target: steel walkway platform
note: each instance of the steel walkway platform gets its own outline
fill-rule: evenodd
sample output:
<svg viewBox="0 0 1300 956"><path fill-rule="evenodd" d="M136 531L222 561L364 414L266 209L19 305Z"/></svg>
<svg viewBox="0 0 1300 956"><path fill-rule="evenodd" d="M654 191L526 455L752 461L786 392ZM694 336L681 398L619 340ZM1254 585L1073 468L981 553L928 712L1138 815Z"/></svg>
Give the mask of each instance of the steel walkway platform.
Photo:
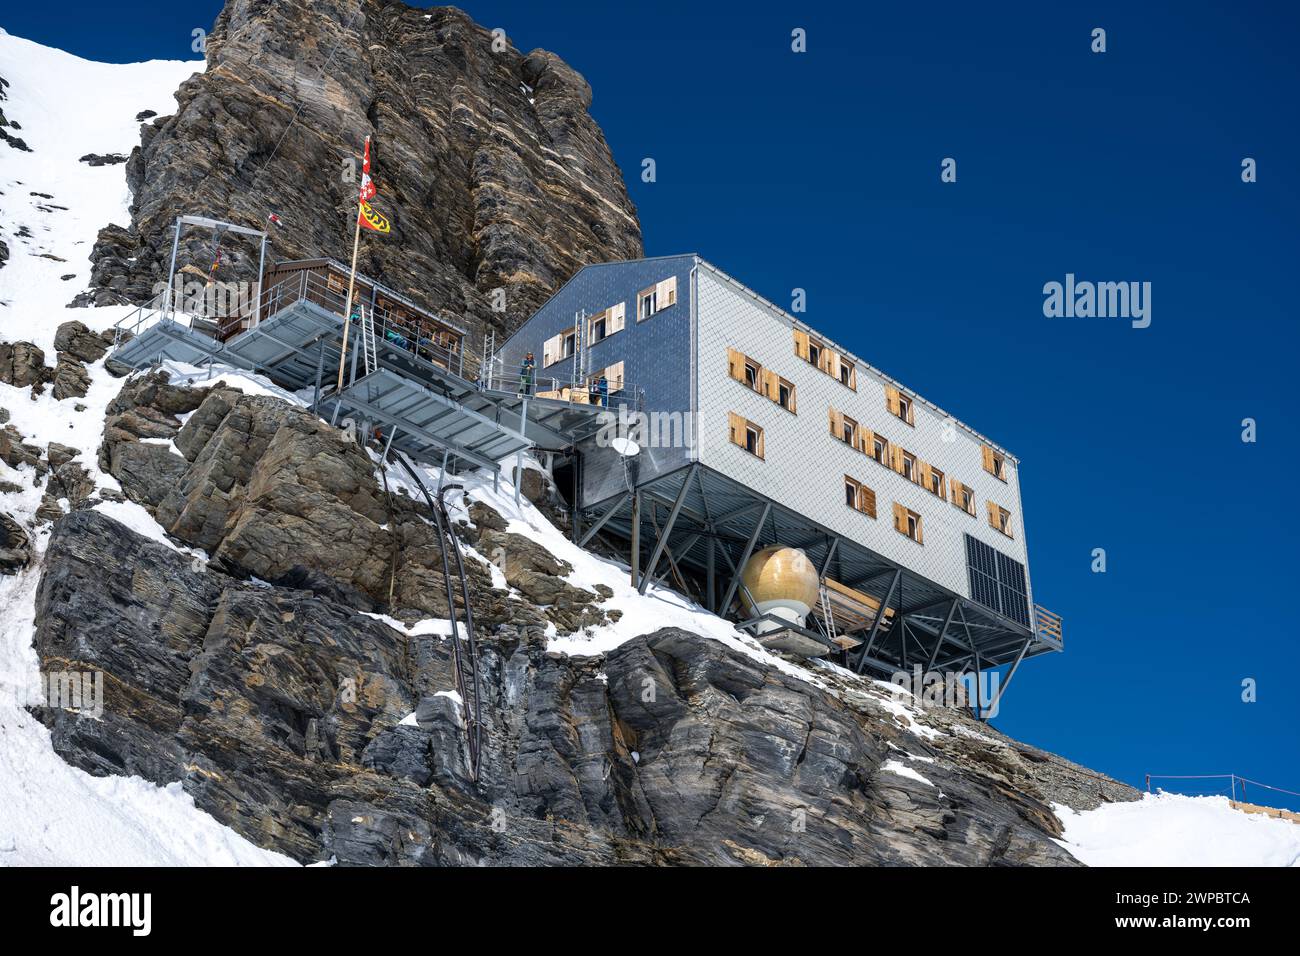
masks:
<svg viewBox="0 0 1300 956"><path fill-rule="evenodd" d="M304 393L318 412L336 422L348 417L373 424L393 438L393 446L417 458L458 471L479 467L498 474L500 460L534 446L559 452L596 433L603 421L600 407L486 388L464 376L465 368L476 369L476 359L423 341L413 347L409 336L388 329L374 337L375 368L364 368L361 324L350 322L342 392L336 390L343 340L343 317L305 285L300 288L273 288L260 300L260 318L222 343L213 324L171 314L156 301L119 322L119 341L110 358L132 368L143 368L168 360L195 365L222 364L261 374L286 390Z"/></svg>

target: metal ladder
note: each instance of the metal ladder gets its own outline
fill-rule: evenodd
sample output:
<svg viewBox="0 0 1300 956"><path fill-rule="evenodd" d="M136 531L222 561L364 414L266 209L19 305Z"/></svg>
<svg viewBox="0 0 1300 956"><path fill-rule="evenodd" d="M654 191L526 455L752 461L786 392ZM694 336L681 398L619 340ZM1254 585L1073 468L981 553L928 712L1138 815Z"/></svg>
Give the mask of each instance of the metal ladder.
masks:
<svg viewBox="0 0 1300 956"><path fill-rule="evenodd" d="M367 311L363 303L360 307L360 330L364 364L366 376L378 369L377 356L373 317L373 313Z"/></svg>
<svg viewBox="0 0 1300 956"><path fill-rule="evenodd" d="M405 453L396 452L395 457L423 494L438 530L445 587L450 621L456 688L462 702L471 779L478 782L482 739L481 706L482 695L475 633L467 579L459 543L452 528L444 497L446 491L464 488L459 484L450 484L439 489L435 502ZM448 554L449 550L454 554L465 620L464 629L466 646L462 652L461 628L458 619Z"/></svg>
<svg viewBox="0 0 1300 956"><path fill-rule="evenodd" d="M836 635L834 618L830 606L830 602L828 592L824 583L819 583L819 595L824 628L828 638L834 642Z"/></svg>

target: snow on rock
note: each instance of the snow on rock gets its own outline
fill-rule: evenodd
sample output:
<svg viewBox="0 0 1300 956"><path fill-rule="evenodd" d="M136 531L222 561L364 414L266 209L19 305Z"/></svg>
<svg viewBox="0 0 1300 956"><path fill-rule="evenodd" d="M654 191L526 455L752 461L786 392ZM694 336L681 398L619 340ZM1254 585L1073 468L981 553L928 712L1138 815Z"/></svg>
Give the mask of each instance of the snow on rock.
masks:
<svg viewBox="0 0 1300 956"><path fill-rule="evenodd" d="M147 108L164 115L173 112L175 92L182 81L205 67L203 62L159 61L131 64L99 64L0 31L0 73L9 83L5 114L22 125L20 134L32 151L22 152L0 143L0 236L9 246L11 259L0 271L0 338L31 340L52 358L54 334L60 322L78 317L96 332L108 327L130 311L130 307L68 311L65 305L90 283L89 255L99 230L108 224L130 225L129 194L123 164L92 166L79 161L85 154L129 153L140 140L136 114Z"/></svg>
<svg viewBox="0 0 1300 956"><path fill-rule="evenodd" d="M1300 867L1300 824L1234 809L1226 796L1195 797L1161 793L1144 795L1141 801L1105 804L1094 810L1079 812L1058 804L1053 809L1064 826L1063 838L1056 841L1082 862L1090 866L1186 866L1209 867L1240 866Z"/></svg>

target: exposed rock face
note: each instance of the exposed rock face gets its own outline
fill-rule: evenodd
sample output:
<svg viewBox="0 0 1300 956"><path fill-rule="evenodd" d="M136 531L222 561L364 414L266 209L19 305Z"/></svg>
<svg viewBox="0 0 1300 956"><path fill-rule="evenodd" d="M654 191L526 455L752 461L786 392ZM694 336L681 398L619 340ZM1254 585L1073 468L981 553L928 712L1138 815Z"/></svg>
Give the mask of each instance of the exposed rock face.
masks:
<svg viewBox="0 0 1300 956"><path fill-rule="evenodd" d="M14 574L26 567L30 561L30 540L25 530L12 517L0 512L0 574Z"/></svg>
<svg viewBox="0 0 1300 956"><path fill-rule="evenodd" d="M0 343L0 382L17 387L41 386L52 379L54 372L45 365L45 355L43 350L28 342Z"/></svg>
<svg viewBox="0 0 1300 956"><path fill-rule="evenodd" d="M1046 803L1057 797L1024 772L1014 755L994 766L961 757L971 738L938 732L929 743L907 732L863 685L832 694L696 635L668 629L631 641L599 660L546 654L541 628L503 625L483 644L485 742L480 781L468 777L458 705L444 694L454 686L447 640L435 636L409 637L318 592L244 584L125 529L102 514L85 510L60 520L51 539L38 600L37 647L45 670L103 670L106 712L96 721L60 710L42 712L60 754L92 773L138 774L158 782L180 779L199 806L258 843L307 861L334 857L342 864L1015 864L1071 864L1073 860L1049 838L1060 830ZM885 765L901 757L930 782L898 774Z"/></svg>
<svg viewBox="0 0 1300 956"><path fill-rule="evenodd" d="M228 1L207 40L208 70L181 85L176 113L142 126L142 141L126 165L134 200L131 230L115 225L103 230L93 256L94 302L144 301L166 274L173 220L179 213L194 212L257 227L274 211L285 224L273 233L273 257L287 259L328 255L345 260L350 250L357 186L339 172L370 133L380 209L392 216L394 234L362 242L361 270L480 332L487 326L510 331L584 263L640 256L642 249L638 221L604 137L587 112L592 92L581 76L545 50L523 55L508 44L494 52L492 35L454 7L415 9L390 0L341 0L329 3ZM257 248L230 240L219 279L254 280ZM179 265L196 264L205 275L212 260L210 238L195 231L183 237ZM506 313L494 313L487 296L496 288L506 289ZM299 105L299 119L280 140Z"/></svg>
<svg viewBox="0 0 1300 956"><path fill-rule="evenodd" d="M247 396L220 383L205 391L171 386L162 372L131 379L108 408L100 465L119 480L126 495L149 509L166 531L187 544L205 550L218 568L272 582L319 572L375 604L414 619L448 614L440 544L422 505L403 495L386 495L377 484L375 464L365 450L305 410L271 397ZM493 588L490 573L476 560L466 564L477 618L490 625L510 620L543 627L548 619L566 632L605 622L605 615L596 605L607 596L569 585L563 579L571 570L527 539L493 529L505 523L480 511L487 524L462 531L489 553L499 549L505 578L545 611L509 599L508 593ZM182 428L176 415L191 413Z"/></svg>
<svg viewBox="0 0 1300 956"><path fill-rule="evenodd" d="M115 165L125 163L128 157L118 153L104 154L99 154L91 153L80 157L79 161L93 167L98 167L106 165Z"/></svg>

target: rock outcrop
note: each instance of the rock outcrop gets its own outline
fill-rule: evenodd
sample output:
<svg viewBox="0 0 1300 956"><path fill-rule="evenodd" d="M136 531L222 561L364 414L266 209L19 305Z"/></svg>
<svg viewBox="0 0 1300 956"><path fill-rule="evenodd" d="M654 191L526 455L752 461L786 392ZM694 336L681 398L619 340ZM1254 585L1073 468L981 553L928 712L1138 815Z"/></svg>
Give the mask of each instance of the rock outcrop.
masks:
<svg viewBox="0 0 1300 956"><path fill-rule="evenodd" d="M242 582L126 530L98 512L82 511L59 520L50 542L38 600L37 648L45 670L103 671L105 711L97 721L63 710L42 711L60 754L92 773L137 774L158 782L181 780L198 805L255 842L303 860L375 865L494 864L1073 864L1051 837L1060 832L1043 790L1010 757L995 768L953 757L966 738L933 730L928 741L906 731L866 686L824 689L766 666L715 641L670 628L630 641L602 658L581 659L546 653L542 629L502 624L483 643L485 745L479 781L468 774L447 639L431 635L413 637L317 592ZM918 773L897 773L899 759Z"/></svg>
<svg viewBox="0 0 1300 956"><path fill-rule="evenodd" d="M453 7L418 9L390 0L340 0L326 5L228 0L206 42L207 70L181 85L176 113L147 123L125 169L134 198L130 230L117 223L102 230L92 258L95 303L146 301L156 282L165 281L174 216L194 212L259 228L274 211L285 225L271 228L274 258L347 257L351 243L357 181L341 172L350 160L355 167L365 135L370 134L378 194L376 205L394 221L393 234L362 243L361 270L480 333L487 328L509 332L584 263L640 256L643 248L635 212L603 135L587 112L592 93L584 79L555 55L538 50L524 55ZM257 249L230 238L218 279L255 280ZM212 238L196 231L184 236L178 262L209 271ZM489 297L496 288L505 290L505 313L494 312Z"/></svg>
<svg viewBox="0 0 1300 956"><path fill-rule="evenodd" d="M172 387L163 372L132 378L109 406L99 465L119 480L125 495L150 510L165 530L185 544L206 551L216 566L230 573L276 582L307 573L319 573L410 620L448 614L438 537L420 504L404 494L385 495L369 453L308 411L269 396L246 396L219 383L206 390ZM502 569L508 584L532 599L532 606L512 607L509 593L493 588L491 575L479 561L467 564L476 616L490 625L526 615L528 624L545 625L548 620L566 633L605 622L605 614L597 605L608 596L575 587L563 579L572 571L527 539L495 529L505 525L494 514L484 525L460 530Z"/></svg>

